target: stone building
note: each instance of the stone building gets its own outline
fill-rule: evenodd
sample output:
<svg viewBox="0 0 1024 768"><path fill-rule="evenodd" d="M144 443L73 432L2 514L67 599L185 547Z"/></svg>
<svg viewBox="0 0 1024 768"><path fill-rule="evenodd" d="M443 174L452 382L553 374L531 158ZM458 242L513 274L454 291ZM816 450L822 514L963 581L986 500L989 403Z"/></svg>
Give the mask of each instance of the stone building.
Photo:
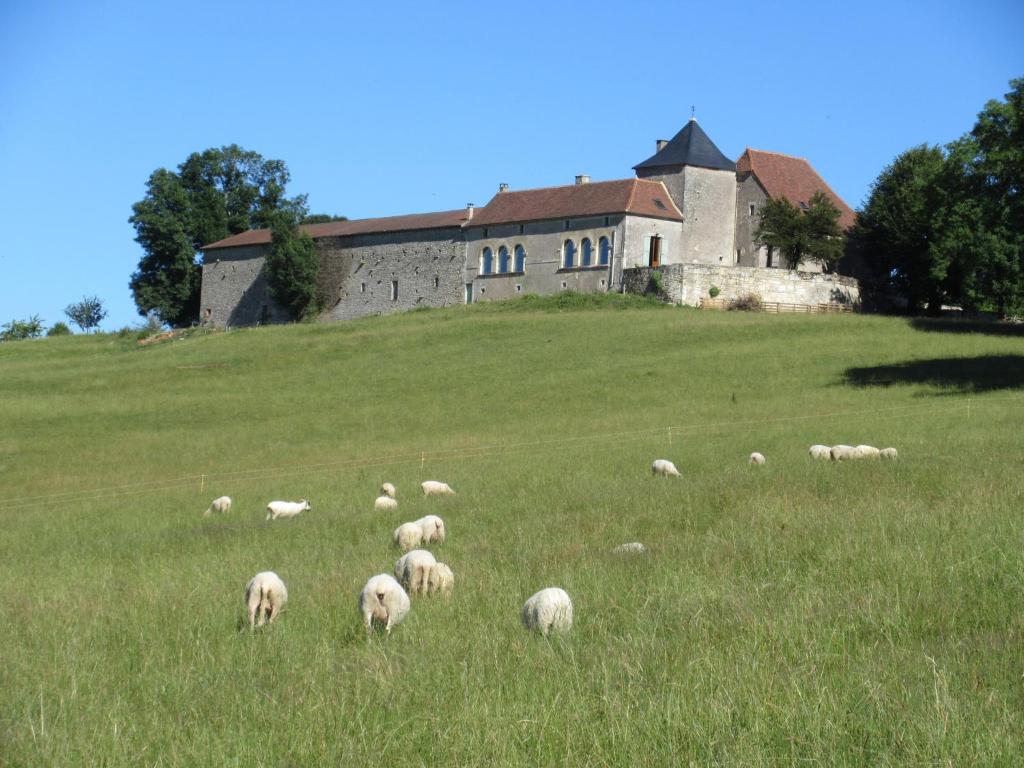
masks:
<svg viewBox="0 0 1024 768"><path fill-rule="evenodd" d="M693 118L671 141L658 140L655 154L634 167L636 178L597 182L582 174L571 185L513 191L503 184L487 206L431 213L304 225L302 229L314 239L320 259L320 294L327 297L324 320L339 320L428 306L433 307L563 291L617 291L625 289L624 270L639 267L674 267L672 279L682 286L677 296L688 303L718 271L742 266L779 268L768 251L752 242L758 208L769 197L785 197L798 206L819 189L829 195L841 210L843 226L852 225L853 213L803 159L748 149L735 164L718 149ZM269 230L253 230L205 246L200 309L204 321L221 327L288 321L287 313L271 299L262 267L271 239ZM747 272L738 269L717 281L732 286L743 284ZM691 287L685 265L693 265L693 282ZM820 271L820 266L809 264L801 269Z"/></svg>

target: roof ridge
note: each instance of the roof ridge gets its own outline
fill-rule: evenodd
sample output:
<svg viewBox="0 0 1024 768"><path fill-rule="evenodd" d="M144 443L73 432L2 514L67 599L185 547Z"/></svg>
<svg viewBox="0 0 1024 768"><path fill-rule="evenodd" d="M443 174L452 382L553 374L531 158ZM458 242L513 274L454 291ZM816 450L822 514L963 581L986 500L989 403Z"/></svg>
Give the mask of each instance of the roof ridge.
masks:
<svg viewBox="0 0 1024 768"><path fill-rule="evenodd" d="M760 150L752 148L748 146L745 150L745 153L752 152L762 154L767 154L779 156L797 160L800 160L809 164L809 162L806 158L790 154L766 150Z"/></svg>
<svg viewBox="0 0 1024 768"><path fill-rule="evenodd" d="M637 179L613 179L594 182L564 184L551 186L534 187L514 190L510 189L500 193L504 195L509 195L546 190L591 186L596 186L627 182L636 180Z"/></svg>

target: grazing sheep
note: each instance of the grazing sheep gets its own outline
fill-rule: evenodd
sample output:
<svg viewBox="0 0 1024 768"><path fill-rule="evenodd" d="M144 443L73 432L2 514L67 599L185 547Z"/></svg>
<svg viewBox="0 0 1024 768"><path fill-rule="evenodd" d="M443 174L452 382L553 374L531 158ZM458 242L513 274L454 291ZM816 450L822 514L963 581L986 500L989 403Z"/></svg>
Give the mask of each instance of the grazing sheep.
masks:
<svg viewBox="0 0 1024 768"><path fill-rule="evenodd" d="M869 445L859 445L854 448L855 458L860 459L878 459L880 452L877 448Z"/></svg>
<svg viewBox="0 0 1024 768"><path fill-rule="evenodd" d="M382 495L377 498L374 503L374 509L379 511L382 510L393 510L398 508L398 504L396 500L390 496L386 495Z"/></svg>
<svg viewBox="0 0 1024 768"><path fill-rule="evenodd" d="M647 552L647 548L640 542L632 542L619 545L611 550L613 554L644 554Z"/></svg>
<svg viewBox="0 0 1024 768"><path fill-rule="evenodd" d="M396 489L394 485L388 482L382 484L380 491L381 494L389 497L394 498L396 494Z"/></svg>
<svg viewBox="0 0 1024 768"><path fill-rule="evenodd" d="M450 595L453 589L454 581L454 575L450 567L444 563L438 562L430 570L428 576L428 593L440 593L446 596Z"/></svg>
<svg viewBox="0 0 1024 768"><path fill-rule="evenodd" d="M303 499L299 502L275 501L270 502L267 506L268 514L266 520L274 520L280 518L290 518L296 516L302 512L312 510L308 501Z"/></svg>
<svg viewBox="0 0 1024 768"><path fill-rule="evenodd" d="M419 546L422 540L422 530L417 523L404 523L397 528L393 533L393 537L394 543L400 547L403 552L407 552Z"/></svg>
<svg viewBox="0 0 1024 768"><path fill-rule="evenodd" d="M404 618L410 607L410 599L400 584L390 574L379 574L369 579L359 595L359 607L368 635L372 630L373 621L384 624L386 632L389 636L392 627L400 623Z"/></svg>
<svg viewBox="0 0 1024 768"><path fill-rule="evenodd" d="M572 603L567 593L562 588L546 588L531 596L524 604L522 610L522 621L527 629L541 632L546 638L550 631L562 632L567 631L571 628L573 619L573 610Z"/></svg>
<svg viewBox="0 0 1024 768"><path fill-rule="evenodd" d="M662 459L658 459L652 462L651 469L653 475L670 476L678 477L680 474L674 464L670 461Z"/></svg>
<svg viewBox="0 0 1024 768"><path fill-rule="evenodd" d="M287 601L288 595L285 584L276 573L268 571L259 573L248 582L245 591L245 601L247 606L249 623L251 631L257 626L263 626L265 620L272 623ZM257 623L256 619L256 613L260 615Z"/></svg>
<svg viewBox="0 0 1024 768"><path fill-rule="evenodd" d="M230 497L226 496L222 496L212 501L209 508L204 512L204 516L210 516L212 512L223 513L227 513L231 510L232 501Z"/></svg>
<svg viewBox="0 0 1024 768"><path fill-rule="evenodd" d="M809 454L812 459L819 460L831 460L831 447L823 445L816 444L809 447Z"/></svg>
<svg viewBox="0 0 1024 768"><path fill-rule="evenodd" d="M411 595L426 593L428 589L428 582L430 571L438 563L429 551L419 549L407 552L396 561L394 569L394 576Z"/></svg>
<svg viewBox="0 0 1024 768"><path fill-rule="evenodd" d="M455 495L454 490L448 484L437 481L430 480L420 483L424 496L441 495Z"/></svg>
<svg viewBox="0 0 1024 768"><path fill-rule="evenodd" d="M763 454L756 452L752 452L749 457L749 464L754 465L760 466L765 464L766 460Z"/></svg>
<svg viewBox="0 0 1024 768"><path fill-rule="evenodd" d="M891 459L896 459L898 455L897 449L893 447L886 447L888 448L881 449L879 453L880 458Z"/></svg>
<svg viewBox="0 0 1024 768"><path fill-rule="evenodd" d="M832 460L837 461L847 460L856 458L855 450L852 446L839 444L830 448L830 455Z"/></svg>
<svg viewBox="0 0 1024 768"><path fill-rule="evenodd" d="M427 543L435 541L439 542L443 542L446 534L443 520L439 517L435 515L428 515L414 522L421 530L423 543Z"/></svg>

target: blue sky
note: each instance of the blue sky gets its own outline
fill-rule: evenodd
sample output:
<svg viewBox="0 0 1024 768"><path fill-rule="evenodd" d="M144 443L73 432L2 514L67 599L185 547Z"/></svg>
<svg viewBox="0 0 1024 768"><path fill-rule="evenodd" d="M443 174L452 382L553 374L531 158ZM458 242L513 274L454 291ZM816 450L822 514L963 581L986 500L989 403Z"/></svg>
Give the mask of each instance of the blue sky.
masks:
<svg viewBox="0 0 1024 768"><path fill-rule="evenodd" d="M85 295L100 295L109 309L105 330L139 322L127 284L141 254L127 220L153 169L177 166L191 152L232 143L286 162L292 175L289 193L307 192L311 210L358 218L483 205L504 181L514 189L569 183L578 172L597 180L631 177L631 167L652 154L655 138L670 138L689 119L691 104L702 127L726 155L736 159L746 146L804 156L851 206L860 206L878 172L902 150L921 143L945 143L968 131L987 99L1004 97L1010 79L1024 76L1024 2L698 3L380 3L57 2L4 0L0 13L0 322L40 314L47 325L64 318L62 308Z"/></svg>

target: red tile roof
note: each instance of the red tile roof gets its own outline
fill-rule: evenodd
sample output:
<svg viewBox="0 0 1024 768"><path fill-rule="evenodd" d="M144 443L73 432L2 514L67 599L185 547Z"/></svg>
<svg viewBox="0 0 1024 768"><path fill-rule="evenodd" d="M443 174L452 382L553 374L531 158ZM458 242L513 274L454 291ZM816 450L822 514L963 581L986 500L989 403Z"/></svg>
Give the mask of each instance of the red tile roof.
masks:
<svg viewBox="0 0 1024 768"><path fill-rule="evenodd" d="M679 221L683 218L661 181L626 179L619 180L516 191L499 192L487 205L476 213L466 226L477 226L574 217L626 213Z"/></svg>
<svg viewBox="0 0 1024 768"><path fill-rule="evenodd" d="M815 192L820 191L825 193L840 210L839 226L844 229L852 227L855 221L855 213L827 184L814 170L806 159L777 153L755 150L747 148L736 164L737 175L752 172L771 198L784 198L796 206L808 202Z"/></svg>
<svg viewBox="0 0 1024 768"><path fill-rule="evenodd" d="M317 224L303 225L299 228L314 238L362 234L395 232L409 230L459 227L466 221L467 215L466 209L459 210L376 218L329 222ZM271 232L268 228L243 232L202 247L204 251L230 247L269 244L271 240Z"/></svg>

